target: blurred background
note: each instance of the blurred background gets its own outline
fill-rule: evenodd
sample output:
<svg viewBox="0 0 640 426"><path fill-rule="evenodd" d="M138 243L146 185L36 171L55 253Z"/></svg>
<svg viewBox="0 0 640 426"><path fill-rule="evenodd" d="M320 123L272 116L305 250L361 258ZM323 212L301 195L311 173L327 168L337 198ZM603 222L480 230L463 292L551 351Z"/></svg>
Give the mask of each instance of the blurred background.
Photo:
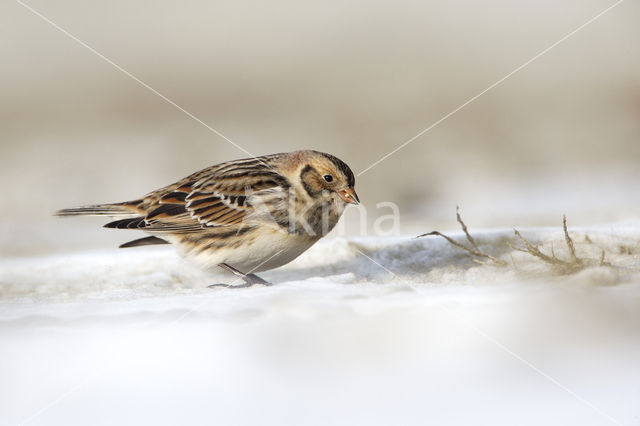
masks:
<svg viewBox="0 0 640 426"><path fill-rule="evenodd" d="M638 242L640 211L640 1L623 2L373 168L368 167L614 4L616 0L356 1L231 0L139 1L26 0L46 21L17 1L0 1L0 211L0 424L177 424L295 424L606 424L606 420L638 425L640 307ZM264 277L282 285L241 290L207 289L213 278L182 263L170 247L117 251L117 245L140 236L135 232L101 229L103 218L54 218L59 208L132 199L210 165L248 155L99 56L98 52L254 155L302 149L319 149L339 156L358 174L356 188L367 212L364 233L370 235L377 217L392 213L377 203L392 202L400 208L400 235L457 229L454 206L459 205L468 225L491 250L505 246L500 228L516 227L564 256L560 217L566 212L580 255L603 248L614 267L589 268L567 278L531 256L511 257L513 268L479 266L442 239L325 238L295 262ZM348 208L342 228L347 235L363 234L358 209ZM87 48L54 27L53 22L96 51Z"/></svg>
<svg viewBox="0 0 640 426"><path fill-rule="evenodd" d="M344 160L358 173L506 75L613 3L604 0L476 1L335 2L195 0L181 2L122 0L103 2L29 0L30 6L254 155L308 148L331 152ZM615 8L357 179L357 190L367 209L369 227L378 214L390 214L388 209L376 209L376 202L393 201L402 212L401 234L455 228L455 204L460 204L471 228L560 224L561 213L567 213L571 226L632 220L640 217L640 35L638 2L628 1ZM19 4L11 1L0 4L1 97L0 176L4 185L0 242L1 255L24 255L113 245L126 241L128 235L96 229L101 219L62 220L51 216L56 209L78 205L132 199L206 166L247 155ZM346 232L360 233L357 214L346 213Z"/></svg>

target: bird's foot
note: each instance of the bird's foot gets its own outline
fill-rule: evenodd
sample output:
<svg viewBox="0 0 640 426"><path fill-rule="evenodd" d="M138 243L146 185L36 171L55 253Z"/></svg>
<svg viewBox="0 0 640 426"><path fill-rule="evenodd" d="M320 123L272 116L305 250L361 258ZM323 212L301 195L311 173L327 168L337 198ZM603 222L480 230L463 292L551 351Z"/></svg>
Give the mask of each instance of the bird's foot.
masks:
<svg viewBox="0 0 640 426"><path fill-rule="evenodd" d="M225 263L220 263L218 266L232 273L242 279L245 282L242 284L213 284L208 286L208 288L222 287L229 288L245 288L250 287L256 284L259 284L267 286L272 285L272 284L256 275L252 273L245 274L233 267Z"/></svg>

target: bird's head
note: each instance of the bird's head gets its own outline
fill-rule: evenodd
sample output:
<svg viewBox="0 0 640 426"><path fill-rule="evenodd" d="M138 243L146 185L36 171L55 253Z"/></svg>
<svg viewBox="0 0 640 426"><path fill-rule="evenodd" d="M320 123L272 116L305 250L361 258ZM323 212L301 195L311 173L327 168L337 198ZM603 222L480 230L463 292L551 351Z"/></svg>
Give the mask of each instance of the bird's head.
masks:
<svg viewBox="0 0 640 426"><path fill-rule="evenodd" d="M309 196L313 198L318 198L324 193L333 194L337 194L342 201L351 204L359 204L359 199L354 189L355 183L355 177L348 165L336 157L329 154L316 151L305 151L299 176L302 186Z"/></svg>

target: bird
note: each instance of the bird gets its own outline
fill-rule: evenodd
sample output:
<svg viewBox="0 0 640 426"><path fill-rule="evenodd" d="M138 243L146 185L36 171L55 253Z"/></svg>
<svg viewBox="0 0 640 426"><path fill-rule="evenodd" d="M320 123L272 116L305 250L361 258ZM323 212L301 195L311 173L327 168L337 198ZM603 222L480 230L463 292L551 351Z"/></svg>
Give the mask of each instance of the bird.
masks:
<svg viewBox="0 0 640 426"><path fill-rule="evenodd" d="M241 278L244 284L215 284L211 286L246 287L256 284L271 285L254 273L279 267L295 259L334 228L348 204L360 204L355 189L355 176L347 164L333 155L313 150L300 150L223 162L198 171L174 183L151 192L135 200L117 203L89 205L59 210L55 214L59 216L93 215L110 217L116 219L104 225L105 228L140 230L150 235L119 245L124 248L158 244L174 244L180 254L207 270L221 268Z"/></svg>

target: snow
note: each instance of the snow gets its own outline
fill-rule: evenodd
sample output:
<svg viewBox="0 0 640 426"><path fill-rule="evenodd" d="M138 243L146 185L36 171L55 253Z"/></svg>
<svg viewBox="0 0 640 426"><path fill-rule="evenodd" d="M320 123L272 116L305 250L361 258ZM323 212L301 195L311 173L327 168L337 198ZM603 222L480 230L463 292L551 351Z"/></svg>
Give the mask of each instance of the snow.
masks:
<svg viewBox="0 0 640 426"><path fill-rule="evenodd" d="M597 259L602 248L613 267L593 266L572 275L558 275L539 259L513 250L506 242L517 243L510 229L471 230L483 249L509 262L507 267L476 264L465 254L439 237L328 237L286 267L260 274L277 285L240 289L206 288L208 284L224 281L227 277L206 274L179 258L170 247L93 251L0 260L0 424L311 424L522 424L640 424L640 249L640 222L570 229L579 256ZM522 229L523 236L567 258L560 227ZM461 233L449 233L464 242Z"/></svg>

